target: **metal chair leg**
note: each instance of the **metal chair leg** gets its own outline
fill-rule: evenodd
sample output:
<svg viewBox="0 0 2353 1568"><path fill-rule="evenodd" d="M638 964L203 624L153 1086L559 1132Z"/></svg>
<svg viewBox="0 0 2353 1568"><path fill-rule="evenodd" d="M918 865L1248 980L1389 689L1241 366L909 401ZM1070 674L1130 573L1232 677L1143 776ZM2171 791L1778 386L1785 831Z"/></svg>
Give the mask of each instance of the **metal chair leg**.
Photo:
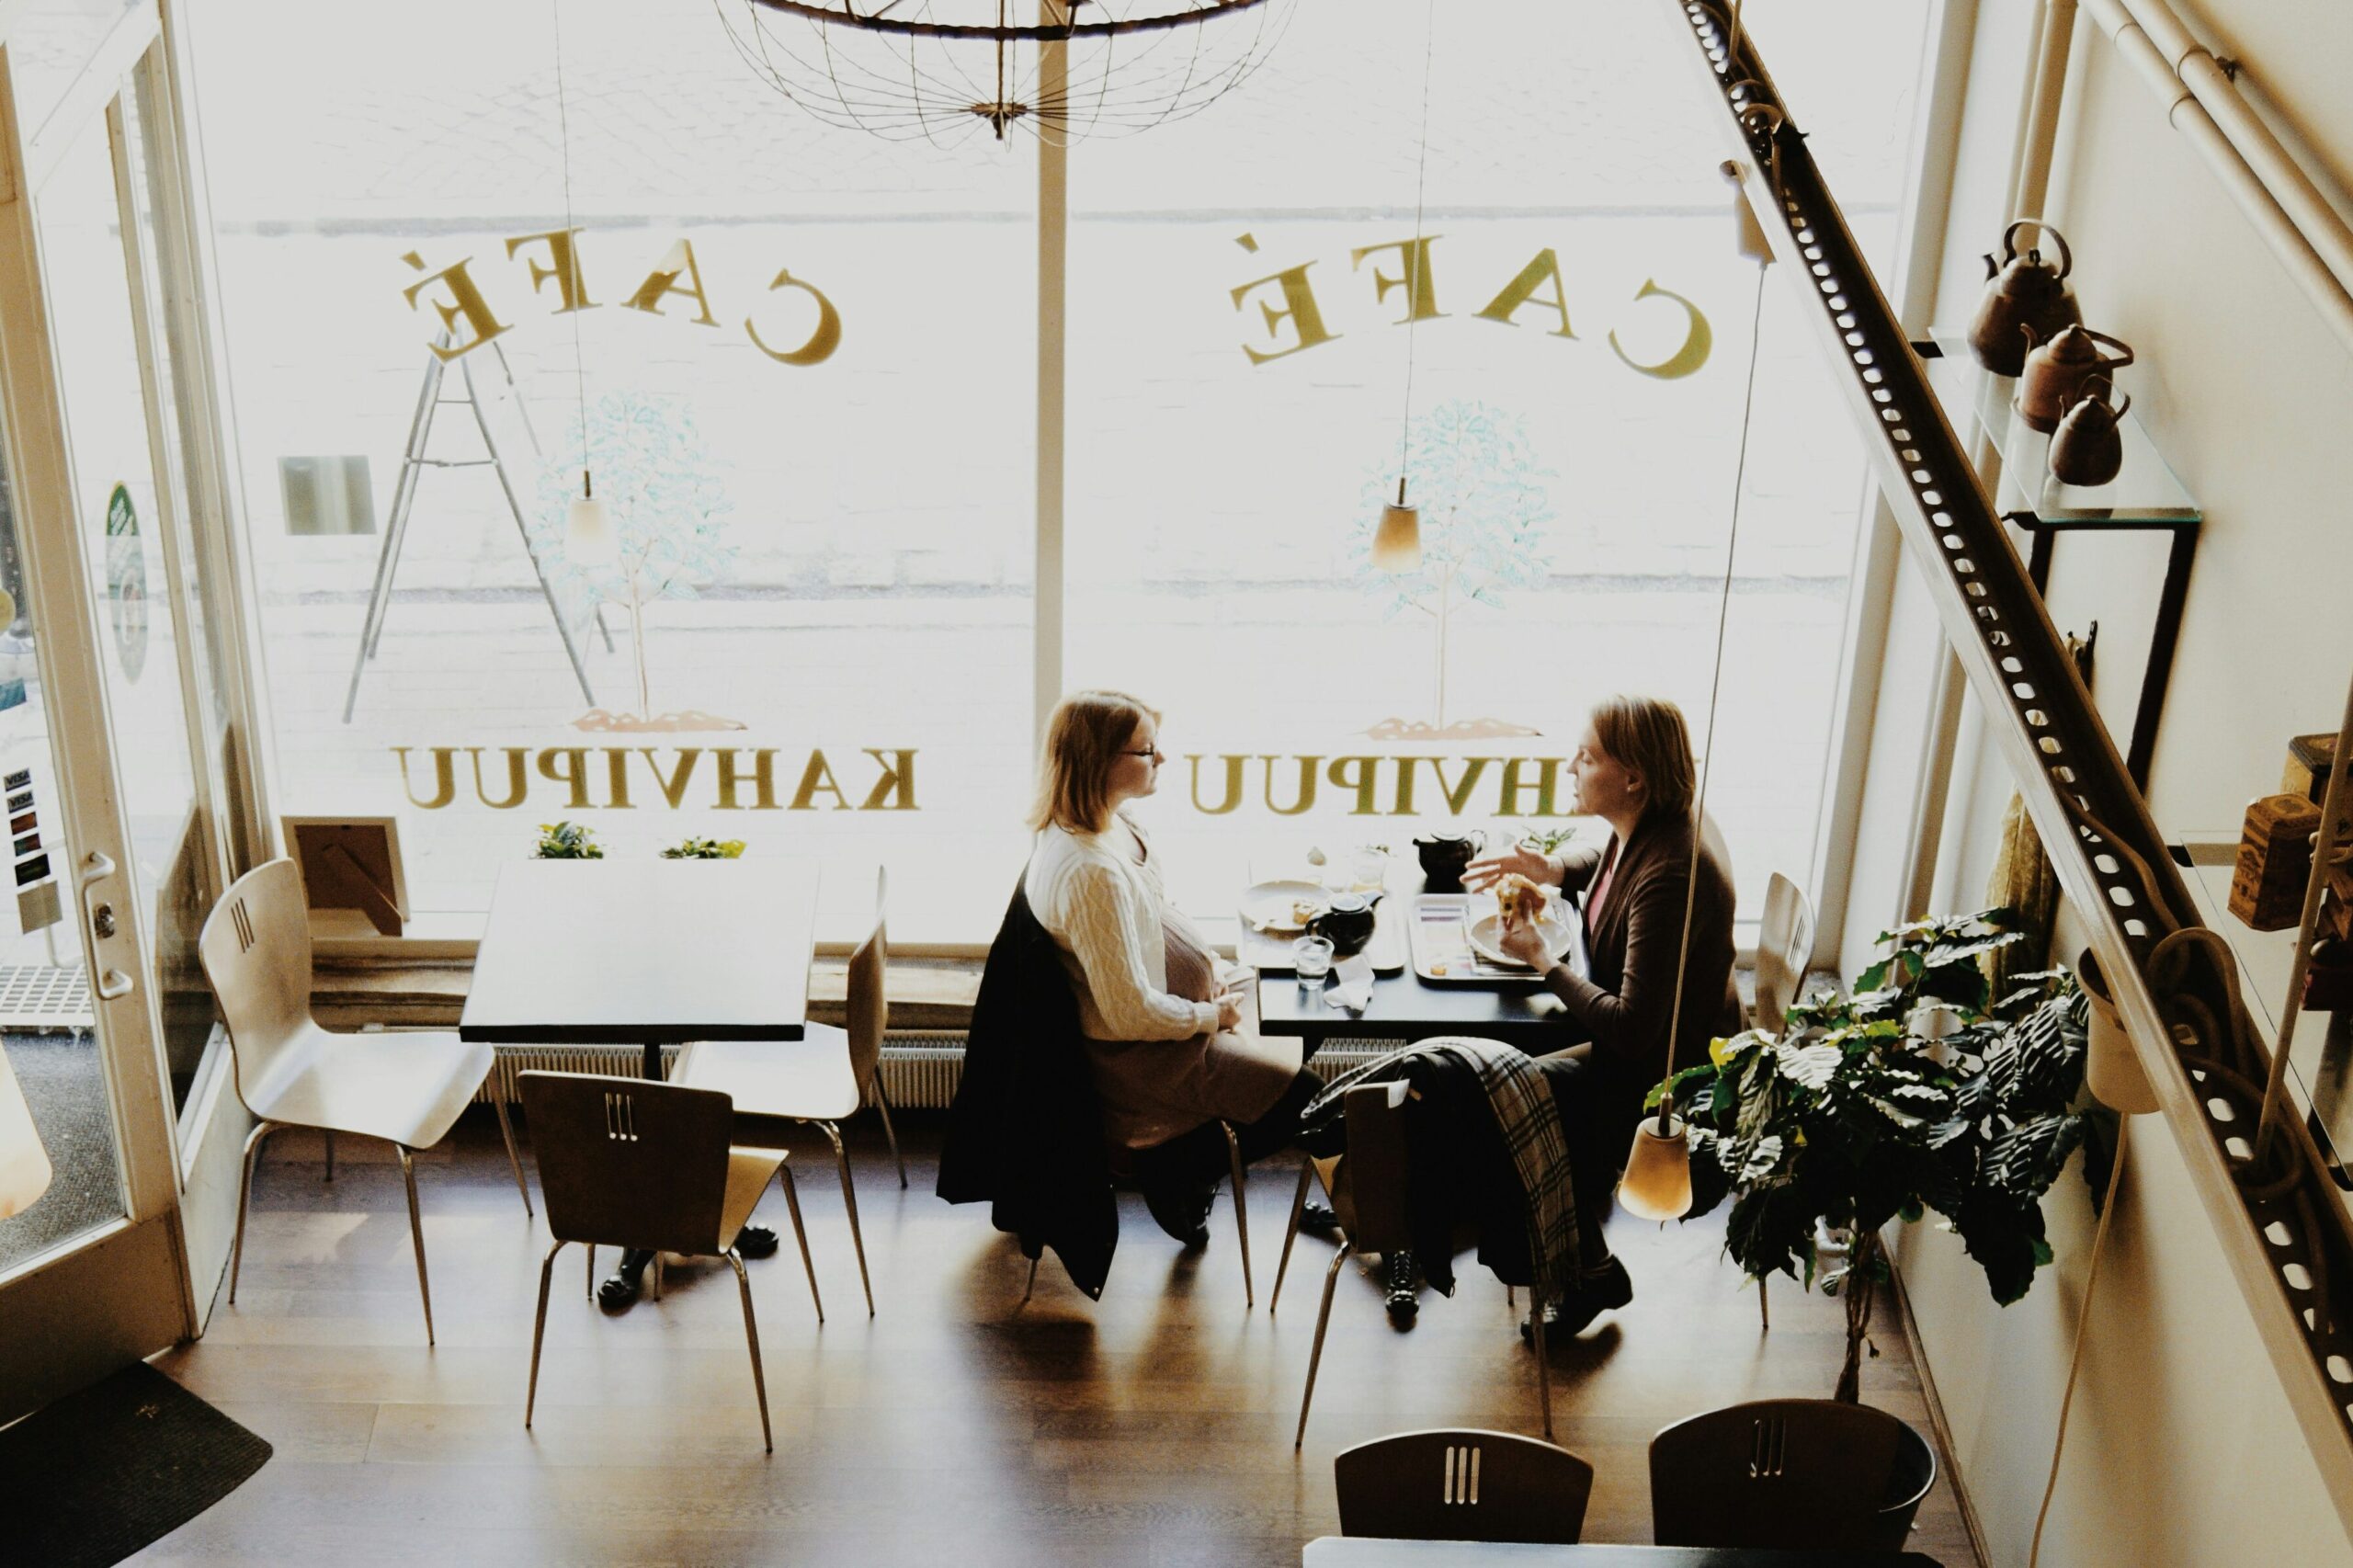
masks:
<svg viewBox="0 0 2353 1568"><path fill-rule="evenodd" d="M1028 1280L1021 1304L1027 1305L1032 1298L1041 1256L1030 1258Z"/></svg>
<svg viewBox="0 0 2353 1568"><path fill-rule="evenodd" d="M1313 1167L1312 1162L1303 1160L1279 1259L1277 1280L1270 1295L1269 1311L1271 1316L1276 1308L1299 1227Z"/></svg>
<svg viewBox="0 0 2353 1568"><path fill-rule="evenodd" d="M657 1249L651 1256L652 1297L655 1302L662 1301L664 1291L664 1277L663 1254Z"/></svg>
<svg viewBox="0 0 2353 1568"><path fill-rule="evenodd" d="M1336 1252L1328 1269L1311 1352L1311 1358L1302 1408L1294 1442L1295 1452L1302 1446L1305 1425L1311 1404L1337 1278L1342 1266L1352 1252L1352 1245L1345 1241Z"/></svg>
<svg viewBox="0 0 2353 1568"><path fill-rule="evenodd" d="M413 1152L404 1145L395 1144L404 1176L414 1245L429 1346L436 1344L432 1319L425 1244L422 1231L415 1177Z"/></svg>
<svg viewBox="0 0 2353 1568"><path fill-rule="evenodd" d="M229 1303L234 1305L241 1265L252 1180L257 1165L260 1148L267 1137L282 1124L264 1120L258 1122L246 1140L243 1158L228 1297Z"/></svg>
<svg viewBox="0 0 2353 1568"><path fill-rule="evenodd" d="M904 1161L896 1139L881 1082L878 1074L872 1085L873 1096L899 1176L900 1185L904 1191L909 1185Z"/></svg>
<svg viewBox="0 0 2353 1568"><path fill-rule="evenodd" d="M1767 1294L1767 1279L1760 1276L1757 1281L1760 1310L1760 1332L1769 1332L1769 1304Z"/></svg>
<svg viewBox="0 0 2353 1568"><path fill-rule="evenodd" d="M851 1170L838 1129L833 1122L819 1122L831 1140L835 1153L847 1215L870 1315L874 1315L874 1306L867 1262L864 1252Z"/></svg>
<svg viewBox="0 0 2353 1568"><path fill-rule="evenodd" d="M335 1132L331 1129L324 1129L324 1181L331 1183L335 1178Z"/></svg>
<svg viewBox="0 0 2353 1568"><path fill-rule="evenodd" d="M1541 1291L1531 1288L1532 1346L1536 1357L1543 1436L1549 1442L1554 1437L1550 1395L1549 1363L1544 1329Z"/></svg>
<svg viewBox="0 0 2353 1568"><path fill-rule="evenodd" d="M732 1248L725 1254L738 1279L751 1361L763 1426L764 1449L772 1454L773 1445L767 1400L765 1389L764 1371L748 1278L740 1256Z"/></svg>
<svg viewBox="0 0 2353 1568"><path fill-rule="evenodd" d="M588 1244L585 1247L586 1267L585 1275L586 1292L587 1298L593 1301L596 1296L597 1278L596 1270L596 1244Z"/></svg>
<svg viewBox="0 0 2353 1568"><path fill-rule="evenodd" d="M1506 1282L1506 1300L1507 1309L1516 1312L1516 1288L1510 1284Z"/></svg>
<svg viewBox="0 0 2353 1568"><path fill-rule="evenodd" d="M824 1320L820 1294L797 1197L797 1187L789 1165L779 1165L779 1172L788 1204L789 1211L806 1272L818 1321L822 1325Z"/></svg>
<svg viewBox="0 0 2353 1568"><path fill-rule="evenodd" d="M492 1101L501 1130L506 1150L516 1183L526 1207L527 1217L535 1217L528 1187L521 1166L507 1107L504 1096L496 1092L494 1068L491 1076Z"/></svg>
<svg viewBox="0 0 2353 1568"><path fill-rule="evenodd" d="M1255 1307L1255 1290L1252 1278L1245 1194L1245 1169L1239 1149L1237 1137L1232 1125L1222 1120L1220 1124L1228 1144L1231 1174L1231 1186L1245 1287L1245 1312Z"/></svg>
<svg viewBox="0 0 2353 1568"><path fill-rule="evenodd" d="M536 1385L540 1365L541 1349L555 1258L566 1243L560 1240L553 1244L544 1257L539 1290L527 1395L526 1429L530 1428L535 1412Z"/></svg>

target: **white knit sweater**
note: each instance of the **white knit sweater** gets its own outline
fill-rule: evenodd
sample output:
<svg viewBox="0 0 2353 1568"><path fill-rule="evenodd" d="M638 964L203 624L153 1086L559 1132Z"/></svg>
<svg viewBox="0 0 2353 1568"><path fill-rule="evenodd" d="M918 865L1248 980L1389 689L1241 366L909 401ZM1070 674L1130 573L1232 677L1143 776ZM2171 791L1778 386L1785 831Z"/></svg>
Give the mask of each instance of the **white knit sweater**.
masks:
<svg viewBox="0 0 2353 1568"><path fill-rule="evenodd" d="M1165 896L1155 867L1149 858L1140 865L1132 858L1127 822L1120 818L1103 835L1075 835L1051 824L1038 835L1023 885L1033 913L1058 947L1077 994L1082 1029L1090 1038L1108 1040L1179 1040L1219 1029L1219 1010L1214 1003L1196 1003L1168 993L1162 910Z"/></svg>

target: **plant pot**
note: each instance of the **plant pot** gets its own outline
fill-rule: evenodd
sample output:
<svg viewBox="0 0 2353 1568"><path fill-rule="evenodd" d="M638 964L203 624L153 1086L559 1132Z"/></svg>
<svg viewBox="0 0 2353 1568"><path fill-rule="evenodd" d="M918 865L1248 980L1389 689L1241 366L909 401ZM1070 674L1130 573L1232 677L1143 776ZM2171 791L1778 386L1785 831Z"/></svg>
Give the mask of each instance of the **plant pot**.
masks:
<svg viewBox="0 0 2353 1568"><path fill-rule="evenodd" d="M1909 1548L1909 1532L1918 1510L1936 1482L1937 1463L1934 1446L1907 1423L1892 1465L1883 1502L1867 1528L1868 1539L1858 1543L1863 1550L1896 1552Z"/></svg>

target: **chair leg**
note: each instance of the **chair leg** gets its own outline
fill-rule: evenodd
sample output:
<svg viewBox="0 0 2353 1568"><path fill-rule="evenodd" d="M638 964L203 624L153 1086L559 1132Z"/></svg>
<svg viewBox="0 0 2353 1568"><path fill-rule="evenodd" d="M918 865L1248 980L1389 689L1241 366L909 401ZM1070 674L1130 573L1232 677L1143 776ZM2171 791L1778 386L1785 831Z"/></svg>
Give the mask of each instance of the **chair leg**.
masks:
<svg viewBox="0 0 2353 1568"><path fill-rule="evenodd" d="M1760 1276L1757 1280L1759 1299L1761 1325L1760 1332L1769 1332L1769 1305L1767 1294L1767 1279Z"/></svg>
<svg viewBox="0 0 2353 1568"><path fill-rule="evenodd" d="M404 1176L413 1241L429 1346L436 1343L432 1320L425 1244L423 1238L415 1176L413 1153L406 1146L395 1144Z"/></svg>
<svg viewBox="0 0 2353 1568"><path fill-rule="evenodd" d="M651 1257L652 1298L656 1302L662 1301L664 1291L664 1277L663 1254L655 1249Z"/></svg>
<svg viewBox="0 0 2353 1568"><path fill-rule="evenodd" d="M787 1199L790 1215L803 1261L818 1321L822 1326L824 1320L821 1298L798 1202L796 1184L789 1165L779 1165L779 1173Z"/></svg>
<svg viewBox="0 0 2353 1568"><path fill-rule="evenodd" d="M544 1257L539 1290L527 1395L526 1429L530 1429L535 1410L536 1386L540 1369L542 1343L555 1258L566 1243L560 1240L553 1244Z"/></svg>
<svg viewBox="0 0 2353 1568"><path fill-rule="evenodd" d="M527 1217L535 1217L527 1183L521 1168L508 1109L503 1096L494 1091L495 1072L494 1068L492 1101L501 1130L506 1150L516 1183L526 1207Z"/></svg>
<svg viewBox="0 0 2353 1568"><path fill-rule="evenodd" d="M733 1267L738 1279L754 1378L763 1426L765 1450L773 1453L773 1444L767 1400L765 1390L764 1371L748 1277L740 1256L731 1248L725 1255Z"/></svg>
<svg viewBox="0 0 2353 1568"><path fill-rule="evenodd" d="M1041 1256L1030 1259L1027 1284L1021 1304L1027 1305L1032 1298L1041 1259Z"/></svg>
<svg viewBox="0 0 2353 1568"><path fill-rule="evenodd" d="M1536 1358L1543 1437L1550 1442L1553 1437L1549 1377L1549 1358L1546 1346L1540 1290L1531 1289L1532 1346Z"/></svg>
<svg viewBox="0 0 2353 1568"><path fill-rule="evenodd" d="M1295 1241L1313 1168L1312 1163L1302 1160L1300 1176L1279 1258L1277 1280L1270 1295L1269 1311L1271 1315L1275 1311Z"/></svg>
<svg viewBox="0 0 2353 1568"><path fill-rule="evenodd" d="M1345 1241L1336 1252L1328 1269L1312 1345L1310 1364L1294 1444L1295 1452L1302 1446L1305 1425L1310 1408L1338 1275L1344 1263L1351 1254L1352 1245Z"/></svg>
<svg viewBox="0 0 2353 1568"><path fill-rule="evenodd" d="M262 1119L248 1136L244 1152L229 1287L228 1301L233 1306L235 1302L251 1187L262 1143L280 1124Z"/></svg>
<svg viewBox="0 0 2353 1568"><path fill-rule="evenodd" d="M586 1267L585 1273L586 1293L588 1300L595 1301L597 1279L596 1271L596 1244L589 1244L585 1246Z"/></svg>
<svg viewBox="0 0 2353 1568"><path fill-rule="evenodd" d="M831 1139L836 1157L848 1220L870 1315L874 1315L874 1306L867 1262L863 1250L862 1238L851 1171L837 1126L830 1122L819 1122L820 1126Z"/></svg>
<svg viewBox="0 0 2353 1568"><path fill-rule="evenodd" d="M324 1130L324 1181L331 1183L335 1178L335 1132L331 1129Z"/></svg>
<svg viewBox="0 0 2353 1568"><path fill-rule="evenodd" d="M909 1185L904 1161L896 1139L881 1082L878 1074L872 1085L873 1096L899 1176L900 1185L904 1191Z"/></svg>
<svg viewBox="0 0 2353 1568"><path fill-rule="evenodd" d="M1516 1287L1506 1282L1506 1301L1507 1309L1516 1312Z"/></svg>
<svg viewBox="0 0 2353 1568"><path fill-rule="evenodd" d="M1222 1120L1220 1124L1228 1145L1231 1174L1231 1187L1245 1288L1245 1312L1255 1307L1255 1290L1252 1278L1245 1196L1245 1168L1240 1153L1235 1131L1231 1124Z"/></svg>

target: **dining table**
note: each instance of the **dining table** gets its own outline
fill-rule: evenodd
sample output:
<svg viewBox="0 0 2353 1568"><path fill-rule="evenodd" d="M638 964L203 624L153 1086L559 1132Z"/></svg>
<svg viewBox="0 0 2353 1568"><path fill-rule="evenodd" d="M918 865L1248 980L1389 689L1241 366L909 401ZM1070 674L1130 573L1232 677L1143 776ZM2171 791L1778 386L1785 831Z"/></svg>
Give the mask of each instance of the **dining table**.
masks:
<svg viewBox="0 0 2353 1568"><path fill-rule="evenodd" d="M1322 1537L1306 1543L1302 1568L1938 1568L1936 1560L1919 1552L1880 1552L1594 1543L1565 1545L1397 1540L1358 1537Z"/></svg>
<svg viewBox="0 0 2353 1568"><path fill-rule="evenodd" d="M462 1040L494 1045L637 1046L645 1079L664 1078L664 1051L699 1040L794 1041L803 1040L820 872L816 865L785 857L728 859L534 859L506 866L497 878L458 1032ZM649 1253L631 1249L598 1296L616 1309L635 1300ZM744 1241L773 1249L773 1233L747 1225Z"/></svg>
<svg viewBox="0 0 2353 1568"><path fill-rule="evenodd" d="M1256 966L1259 1028L1264 1035L1302 1037L1311 1052L1329 1038L1409 1040L1453 1033L1505 1040L1536 1055L1560 1049L1582 1039L1562 1003L1533 972L1449 981L1427 979L1416 972L1407 925L1424 893L1446 894L1458 889L1432 889L1424 876L1398 871L1391 874L1375 914L1382 928L1366 950L1403 953L1404 961L1394 972L1375 972L1369 998L1361 1009L1333 1005L1337 978L1304 984L1286 967ZM1562 960L1579 975L1590 973L1581 919L1574 903L1561 903L1556 909L1570 928L1571 943Z"/></svg>

